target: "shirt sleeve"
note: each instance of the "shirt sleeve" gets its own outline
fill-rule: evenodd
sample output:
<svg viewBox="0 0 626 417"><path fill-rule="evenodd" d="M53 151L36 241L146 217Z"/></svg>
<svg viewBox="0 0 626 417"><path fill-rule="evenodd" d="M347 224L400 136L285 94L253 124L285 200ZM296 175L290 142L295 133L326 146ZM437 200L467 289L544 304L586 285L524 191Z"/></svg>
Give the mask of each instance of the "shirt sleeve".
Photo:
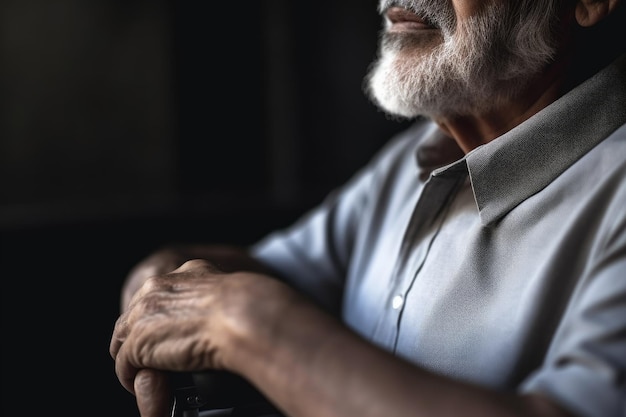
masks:
<svg viewBox="0 0 626 417"><path fill-rule="evenodd" d="M343 186L331 192L322 203L304 215L290 227L273 232L251 247L251 254L278 272L280 277L295 287L303 291L324 307L335 313L339 312L346 272L358 226L360 213L366 205L369 197L368 184L371 180L371 172L365 168Z"/></svg>
<svg viewBox="0 0 626 417"><path fill-rule="evenodd" d="M622 221L613 222L601 243L596 245L596 256L591 260L586 277L579 282L548 353L543 367L529 377L522 386L524 392L538 392L552 398L582 417L626 417L626 221L622 205L606 217Z"/></svg>

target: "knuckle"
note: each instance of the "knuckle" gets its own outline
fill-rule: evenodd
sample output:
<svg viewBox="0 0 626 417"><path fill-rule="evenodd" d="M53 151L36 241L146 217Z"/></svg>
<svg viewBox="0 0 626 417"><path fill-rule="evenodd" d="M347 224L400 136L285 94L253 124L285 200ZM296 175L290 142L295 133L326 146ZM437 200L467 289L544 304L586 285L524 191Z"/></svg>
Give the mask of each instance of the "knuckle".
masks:
<svg viewBox="0 0 626 417"><path fill-rule="evenodd" d="M210 267L211 264L207 261L202 259L193 259L187 261L181 265L181 269L186 269L205 268Z"/></svg>

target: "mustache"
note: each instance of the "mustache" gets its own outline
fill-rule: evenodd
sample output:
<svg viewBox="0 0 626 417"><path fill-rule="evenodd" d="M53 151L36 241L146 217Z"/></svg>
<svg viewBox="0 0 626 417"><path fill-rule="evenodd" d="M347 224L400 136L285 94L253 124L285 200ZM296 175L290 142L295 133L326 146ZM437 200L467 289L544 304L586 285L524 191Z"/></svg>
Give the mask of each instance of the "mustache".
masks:
<svg viewBox="0 0 626 417"><path fill-rule="evenodd" d="M456 19L453 6L450 1L434 0L379 0L378 12L382 15L391 7L400 7L410 11L418 15L438 27L449 31L453 31L456 23Z"/></svg>

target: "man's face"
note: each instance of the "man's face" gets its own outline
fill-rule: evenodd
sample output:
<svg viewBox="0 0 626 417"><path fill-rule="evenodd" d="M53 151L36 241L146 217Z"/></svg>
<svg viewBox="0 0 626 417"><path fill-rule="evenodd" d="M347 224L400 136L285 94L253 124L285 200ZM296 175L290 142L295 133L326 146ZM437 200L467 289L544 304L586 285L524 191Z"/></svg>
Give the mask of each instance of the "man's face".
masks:
<svg viewBox="0 0 626 417"><path fill-rule="evenodd" d="M528 81L548 64L555 54L557 38L554 31L560 0L380 0L379 9L385 15L385 28L382 34L378 59L372 66L367 77L367 93L373 101L390 114L410 118L420 115L436 117L472 114L488 111L527 86Z"/></svg>

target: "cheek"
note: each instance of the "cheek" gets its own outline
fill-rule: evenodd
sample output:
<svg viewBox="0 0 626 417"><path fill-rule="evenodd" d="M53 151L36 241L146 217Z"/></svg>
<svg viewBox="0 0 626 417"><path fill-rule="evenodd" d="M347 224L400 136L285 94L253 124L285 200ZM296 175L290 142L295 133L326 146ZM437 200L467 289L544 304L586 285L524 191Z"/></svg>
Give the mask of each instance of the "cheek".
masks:
<svg viewBox="0 0 626 417"><path fill-rule="evenodd" d="M458 23L466 21L473 16L482 13L484 9L491 5L503 3L507 0L452 0L452 3L457 20Z"/></svg>

